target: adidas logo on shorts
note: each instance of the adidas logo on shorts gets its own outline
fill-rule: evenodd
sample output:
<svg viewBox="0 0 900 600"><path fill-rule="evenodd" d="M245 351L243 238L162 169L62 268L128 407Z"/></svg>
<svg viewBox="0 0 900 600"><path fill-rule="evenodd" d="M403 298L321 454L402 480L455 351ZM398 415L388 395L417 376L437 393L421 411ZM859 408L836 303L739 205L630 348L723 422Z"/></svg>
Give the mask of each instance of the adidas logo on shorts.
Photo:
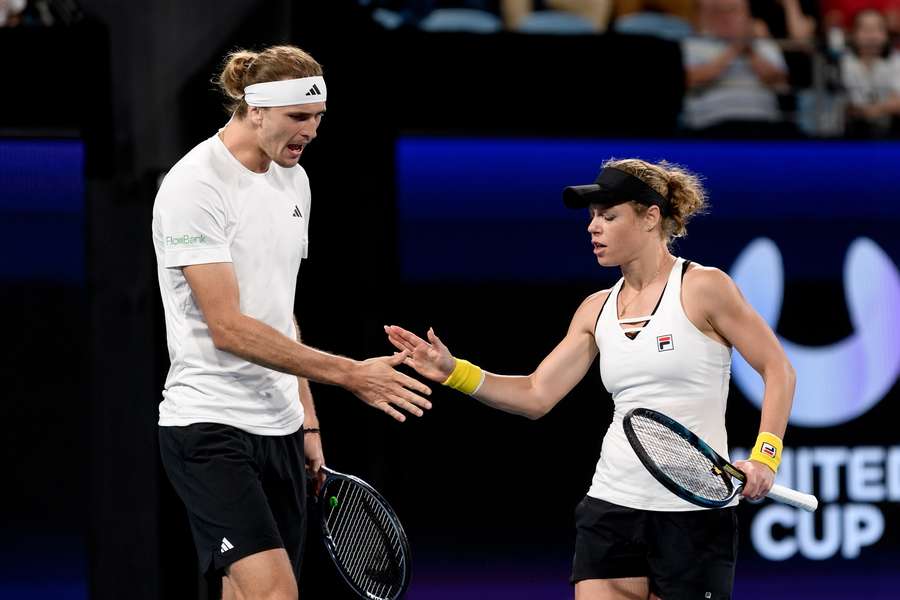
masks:
<svg viewBox="0 0 900 600"><path fill-rule="evenodd" d="M233 544L231 544L227 538L223 537L222 543L221 546L221 553L223 554L229 550L233 549Z"/></svg>

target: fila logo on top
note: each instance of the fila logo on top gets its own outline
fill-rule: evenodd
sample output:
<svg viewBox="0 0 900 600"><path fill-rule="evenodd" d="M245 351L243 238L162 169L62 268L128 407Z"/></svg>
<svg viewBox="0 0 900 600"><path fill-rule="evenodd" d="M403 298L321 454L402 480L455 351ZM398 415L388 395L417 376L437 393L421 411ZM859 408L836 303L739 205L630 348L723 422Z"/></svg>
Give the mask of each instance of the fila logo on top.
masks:
<svg viewBox="0 0 900 600"><path fill-rule="evenodd" d="M827 346L809 347L778 337L797 373L797 385L790 422L797 425L809 427L831 427L847 422L867 412L885 396L900 375L900 309L900 274L890 257L871 239L860 237L851 242L846 255L843 271L845 299L854 333L844 339ZM783 297L784 275L782 258L776 245L769 239L757 238L742 251L731 270L731 275L750 303L774 330L779 320ZM735 382L752 403L760 408L763 396L763 381L742 357L735 355L732 366Z"/></svg>
<svg viewBox="0 0 900 600"><path fill-rule="evenodd" d="M308 96L321 95L321 91L320 90L315 83L313 86L309 89L305 95Z"/></svg>
<svg viewBox="0 0 900 600"><path fill-rule="evenodd" d="M666 334L668 335L657 336L657 346L659 352L670 351L674 349L673 336L670 334Z"/></svg>

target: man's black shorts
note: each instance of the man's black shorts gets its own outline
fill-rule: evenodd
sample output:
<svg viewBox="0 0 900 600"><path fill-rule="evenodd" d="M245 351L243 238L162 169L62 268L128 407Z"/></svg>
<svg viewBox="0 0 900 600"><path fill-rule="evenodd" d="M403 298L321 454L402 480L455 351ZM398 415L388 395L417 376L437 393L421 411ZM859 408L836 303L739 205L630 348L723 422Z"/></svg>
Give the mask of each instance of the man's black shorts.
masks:
<svg viewBox="0 0 900 600"><path fill-rule="evenodd" d="M284 436L255 435L227 425L208 423L199 423L186 426L159 426L160 449L163 465L176 492L186 506L202 573L221 572L237 560L265 550L285 547L298 579L306 526L306 502L303 431Z"/></svg>
<svg viewBox="0 0 900 600"><path fill-rule="evenodd" d="M623 507L587 496L576 507L576 545L571 583L585 580L636 577L648 577L651 591L664 600L700 599L722 600L731 598L737 549L737 520L735 507L681 512L664 512L640 510Z"/></svg>

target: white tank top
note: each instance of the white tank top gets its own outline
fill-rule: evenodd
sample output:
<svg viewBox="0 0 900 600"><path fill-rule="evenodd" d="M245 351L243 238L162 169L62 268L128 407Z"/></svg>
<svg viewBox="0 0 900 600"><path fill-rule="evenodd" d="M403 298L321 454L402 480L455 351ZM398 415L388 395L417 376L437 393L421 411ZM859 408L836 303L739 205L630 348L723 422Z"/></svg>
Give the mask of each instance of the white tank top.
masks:
<svg viewBox="0 0 900 600"><path fill-rule="evenodd" d="M702 509L679 498L656 481L643 466L627 441L622 424L624 415L633 408L645 407L657 410L680 422L703 439L722 456L728 458L725 414L730 374L731 350L698 330L685 314L681 301L681 286L685 260L678 257L672 269L658 305L648 322L633 340L628 337L619 322L617 314L617 299L623 283L621 278L612 289L598 317L595 332L602 381L614 400L614 415L603 441L601 453L588 495L619 505L639 509L659 511L686 511Z"/></svg>

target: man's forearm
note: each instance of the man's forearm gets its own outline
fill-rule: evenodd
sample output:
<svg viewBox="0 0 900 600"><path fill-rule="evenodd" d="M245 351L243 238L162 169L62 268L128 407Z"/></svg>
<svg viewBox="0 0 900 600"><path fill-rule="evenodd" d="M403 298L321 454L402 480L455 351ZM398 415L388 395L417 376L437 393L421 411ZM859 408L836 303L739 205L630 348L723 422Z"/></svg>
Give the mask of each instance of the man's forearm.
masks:
<svg viewBox="0 0 900 600"><path fill-rule="evenodd" d="M240 315L227 324L220 325L214 336L214 343L218 349L235 355L262 366L319 382L347 387L357 361L316 350L289 338L265 323L245 315Z"/></svg>
<svg viewBox="0 0 900 600"><path fill-rule="evenodd" d="M900 94L896 94L877 104L879 107L882 114L891 115L895 115L900 114Z"/></svg>
<svg viewBox="0 0 900 600"><path fill-rule="evenodd" d="M318 428L319 424L309 383L308 379L304 377L298 377L299 393L299 398L304 410L304 428ZM297 342L302 344L302 338L298 322L295 316L292 315L296 333L296 338Z"/></svg>
<svg viewBox="0 0 900 600"><path fill-rule="evenodd" d="M771 63L760 54L754 53L751 59L751 66L762 83L769 87L775 88L779 87L786 86L788 82L788 73Z"/></svg>
<svg viewBox="0 0 900 600"><path fill-rule="evenodd" d="M720 64L714 62L703 65L692 67L686 69L686 85L688 89L704 86L718 78L721 74L722 70Z"/></svg>
<svg viewBox="0 0 900 600"><path fill-rule="evenodd" d="M729 47L713 60L705 64L688 67L686 69L686 86L690 89L707 85L719 78L734 59L737 53L734 47Z"/></svg>

